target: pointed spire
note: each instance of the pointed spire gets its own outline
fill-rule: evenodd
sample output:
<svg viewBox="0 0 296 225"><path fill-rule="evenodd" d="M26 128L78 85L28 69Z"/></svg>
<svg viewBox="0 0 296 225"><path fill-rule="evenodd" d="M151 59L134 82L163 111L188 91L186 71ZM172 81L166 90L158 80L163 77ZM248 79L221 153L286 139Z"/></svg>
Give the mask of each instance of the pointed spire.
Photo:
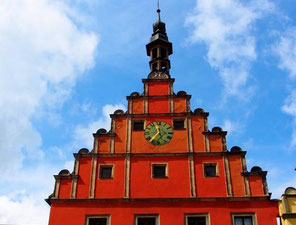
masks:
<svg viewBox="0 0 296 225"><path fill-rule="evenodd" d="M169 42L168 37L166 31L166 27L165 23L161 21L160 14L161 11L159 5L159 0L157 2L157 8L158 19L153 25L153 32L149 42L146 46L147 54L150 58L151 59L149 63L151 71L149 75L148 74L148 79L152 78L163 79L170 77L169 72L170 68L171 68L170 64L169 55L171 55L173 51L172 48L172 44L173 43Z"/></svg>
<svg viewBox="0 0 296 225"><path fill-rule="evenodd" d="M158 17L158 21L161 21L160 14L161 11L159 5L159 0L157 2L157 6L158 10L157 8Z"/></svg>

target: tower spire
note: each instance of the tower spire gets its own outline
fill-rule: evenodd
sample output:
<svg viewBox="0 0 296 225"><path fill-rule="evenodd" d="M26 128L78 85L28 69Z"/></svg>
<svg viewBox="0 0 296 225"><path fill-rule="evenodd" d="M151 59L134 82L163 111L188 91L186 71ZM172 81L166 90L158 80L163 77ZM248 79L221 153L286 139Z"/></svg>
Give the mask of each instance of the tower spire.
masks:
<svg viewBox="0 0 296 225"><path fill-rule="evenodd" d="M153 32L149 43L146 45L147 55L150 56L150 63L149 61L151 73L148 76L148 78L154 79L157 73L158 78L161 73L163 75L160 77L170 77L169 72L170 68L171 68L170 64L169 55L171 55L173 51L172 48L172 44L173 43L169 42L168 37L166 31L166 27L165 23L161 21L160 14L161 11L159 5L159 0L157 2L157 7L158 19L153 25Z"/></svg>
<svg viewBox="0 0 296 225"><path fill-rule="evenodd" d="M158 21L161 21L160 15L161 9L160 11L159 0L157 2L157 9L158 17Z"/></svg>

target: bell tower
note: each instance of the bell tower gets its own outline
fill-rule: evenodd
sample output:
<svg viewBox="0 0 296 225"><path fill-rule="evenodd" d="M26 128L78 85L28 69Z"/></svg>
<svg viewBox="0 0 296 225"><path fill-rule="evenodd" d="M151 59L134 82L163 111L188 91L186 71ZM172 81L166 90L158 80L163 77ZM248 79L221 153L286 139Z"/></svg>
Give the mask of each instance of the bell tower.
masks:
<svg viewBox="0 0 296 225"><path fill-rule="evenodd" d="M153 25L153 33L150 39L150 42L146 45L147 55L150 56L150 61L149 63L151 72L148 76L148 78L156 74L160 74L159 72L167 74L169 77L169 72L171 67L169 57L173 52L172 48L172 44L173 43L169 42L168 37L166 31L166 27L165 23L161 21L160 14L161 11L158 6L157 12L158 14L158 19Z"/></svg>

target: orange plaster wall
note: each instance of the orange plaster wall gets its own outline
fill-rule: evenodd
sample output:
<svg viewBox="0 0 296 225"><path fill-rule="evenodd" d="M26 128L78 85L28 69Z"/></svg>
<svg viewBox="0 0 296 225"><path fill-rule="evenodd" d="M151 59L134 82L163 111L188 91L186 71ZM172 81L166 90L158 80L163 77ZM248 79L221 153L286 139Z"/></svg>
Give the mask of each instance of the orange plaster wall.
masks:
<svg viewBox="0 0 296 225"><path fill-rule="evenodd" d="M148 85L148 95L151 96L155 95L159 96L164 95L168 95L169 93L169 82L149 82Z"/></svg>
<svg viewBox="0 0 296 225"><path fill-rule="evenodd" d="M228 157L230 172L232 187L233 195L234 197L239 196L245 196L245 190L243 177L241 174L242 170L241 157L240 155L229 155Z"/></svg>
<svg viewBox="0 0 296 225"><path fill-rule="evenodd" d="M70 198L71 188L72 183L72 179L64 178L62 178L60 182L59 198Z"/></svg>
<svg viewBox="0 0 296 225"><path fill-rule="evenodd" d="M264 196L263 188L262 179L260 176L256 175L253 175L249 176L249 181L251 192L251 196Z"/></svg>
<svg viewBox="0 0 296 225"><path fill-rule="evenodd" d="M174 197L190 197L190 187L188 157L184 156L172 156L168 157L131 157L131 183L130 190L131 198L151 198ZM151 169L151 163L168 163L168 178L164 178L158 179L152 178Z"/></svg>
<svg viewBox="0 0 296 225"><path fill-rule="evenodd" d="M143 114L144 112L144 100L141 98L136 98L132 100L132 112L135 114Z"/></svg>
<svg viewBox="0 0 296 225"><path fill-rule="evenodd" d="M98 138L98 152L101 153L109 153L110 139L110 137L106 136L102 136Z"/></svg>
<svg viewBox="0 0 296 225"><path fill-rule="evenodd" d="M222 138L221 135L211 134L209 136L210 147L210 151L213 152L222 152L223 150L222 142Z"/></svg>
<svg viewBox="0 0 296 225"><path fill-rule="evenodd" d="M172 139L168 144L160 146L155 146L145 140L144 135L144 131L132 131L131 148L132 153L167 153L165 152L177 153L188 152L188 138L187 130L174 130L174 134ZM150 118L146 118L146 126L150 123L154 121L162 121L168 123L171 127L172 125L172 118L166 117L148 117Z"/></svg>
<svg viewBox="0 0 296 225"><path fill-rule="evenodd" d="M231 213L256 213L257 221L259 225L277 225L276 218L278 214L278 206L276 201L265 201L221 201L199 202L192 201L182 202L178 201L164 202L110 202L90 202L52 203L49 222L49 225L64 225L67 220L66 224L77 225L85 224L85 215L111 215L111 225L127 225L135 224L134 218L136 214L159 214L160 225L180 225L184 224L184 214L209 213L211 222L212 225L228 225L232 224L231 219Z"/></svg>
<svg viewBox="0 0 296 225"><path fill-rule="evenodd" d="M186 112L186 99L184 98L174 98L174 112L177 113L181 113Z"/></svg>
<svg viewBox="0 0 296 225"><path fill-rule="evenodd" d="M126 152L126 135L127 123L126 118L122 117L123 118L117 117L115 123L115 130L116 134L115 141L115 153L122 153Z"/></svg>
<svg viewBox="0 0 296 225"><path fill-rule="evenodd" d="M90 157L81 157L79 161L79 176L77 184L77 198L87 198L89 197L89 193L91 170L92 158Z"/></svg>
<svg viewBox="0 0 296 225"><path fill-rule="evenodd" d="M124 176L125 158L123 157L108 157L101 158L99 156L98 160L97 173L95 191L95 197L98 198L123 198L124 196ZM113 166L113 178L111 179L101 179L99 178L100 168L99 164L112 164Z"/></svg>
<svg viewBox="0 0 296 225"><path fill-rule="evenodd" d="M148 112L151 113L169 113L169 99L167 98L159 98L157 99L148 99Z"/></svg>
<svg viewBox="0 0 296 225"><path fill-rule="evenodd" d="M205 137L202 133L204 130L204 120L202 116L192 116L191 120L192 122L192 131L193 139L192 137L193 142L193 146L194 152L205 152Z"/></svg>
<svg viewBox="0 0 296 225"><path fill-rule="evenodd" d="M197 191L197 196L200 197L226 197L227 195L226 182L224 165L223 158L222 156L195 156L194 160L195 168L195 175ZM219 168L219 176L217 177L204 177L203 163L217 163L217 164Z"/></svg>

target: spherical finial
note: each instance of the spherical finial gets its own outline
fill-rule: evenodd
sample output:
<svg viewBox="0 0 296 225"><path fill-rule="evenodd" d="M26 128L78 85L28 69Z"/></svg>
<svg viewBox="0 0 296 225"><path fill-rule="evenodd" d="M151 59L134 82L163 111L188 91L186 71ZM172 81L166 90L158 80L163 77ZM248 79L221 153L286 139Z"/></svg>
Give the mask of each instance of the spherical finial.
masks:
<svg viewBox="0 0 296 225"><path fill-rule="evenodd" d="M162 20L160 18L160 13L161 11L159 5L159 0L157 2L157 6L158 10L157 8L158 17L158 21Z"/></svg>

